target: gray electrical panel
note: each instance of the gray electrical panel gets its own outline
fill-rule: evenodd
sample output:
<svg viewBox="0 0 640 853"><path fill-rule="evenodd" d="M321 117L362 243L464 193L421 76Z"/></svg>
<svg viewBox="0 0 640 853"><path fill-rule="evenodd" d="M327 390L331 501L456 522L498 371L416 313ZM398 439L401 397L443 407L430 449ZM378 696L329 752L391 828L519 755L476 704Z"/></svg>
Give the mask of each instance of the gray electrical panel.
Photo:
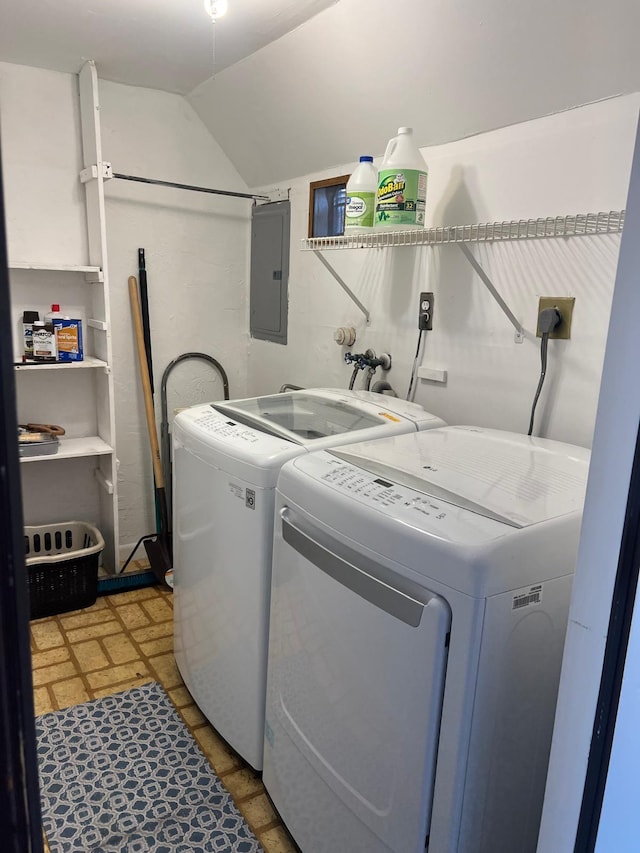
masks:
<svg viewBox="0 0 640 853"><path fill-rule="evenodd" d="M288 289L290 234L290 201L283 201L254 206L252 216L250 292L250 333L252 337L282 344L287 344Z"/></svg>

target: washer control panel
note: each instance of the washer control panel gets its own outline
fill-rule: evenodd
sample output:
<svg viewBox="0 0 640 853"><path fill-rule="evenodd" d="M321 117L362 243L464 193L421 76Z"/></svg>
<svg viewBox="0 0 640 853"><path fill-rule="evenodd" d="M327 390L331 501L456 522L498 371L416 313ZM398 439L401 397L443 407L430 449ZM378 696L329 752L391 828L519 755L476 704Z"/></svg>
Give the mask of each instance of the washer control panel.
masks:
<svg viewBox="0 0 640 853"><path fill-rule="evenodd" d="M255 444L260 440L260 434L255 430L246 427L233 421L222 418L218 414L211 412L202 415L194 420L194 424L209 435L214 435L223 439L235 439Z"/></svg>

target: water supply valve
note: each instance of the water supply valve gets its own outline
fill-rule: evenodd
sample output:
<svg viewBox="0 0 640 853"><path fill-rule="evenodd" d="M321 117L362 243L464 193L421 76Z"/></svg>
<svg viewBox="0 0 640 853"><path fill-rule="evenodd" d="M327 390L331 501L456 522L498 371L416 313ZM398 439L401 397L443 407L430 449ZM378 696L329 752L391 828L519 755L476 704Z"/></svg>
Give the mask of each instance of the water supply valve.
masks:
<svg viewBox="0 0 640 853"><path fill-rule="evenodd" d="M382 353L378 358L373 350L367 349L365 353L360 354L356 354L349 352L345 353L344 360L346 364L356 363L360 369L369 368L373 370L380 366L385 371L391 369L391 356L386 353Z"/></svg>

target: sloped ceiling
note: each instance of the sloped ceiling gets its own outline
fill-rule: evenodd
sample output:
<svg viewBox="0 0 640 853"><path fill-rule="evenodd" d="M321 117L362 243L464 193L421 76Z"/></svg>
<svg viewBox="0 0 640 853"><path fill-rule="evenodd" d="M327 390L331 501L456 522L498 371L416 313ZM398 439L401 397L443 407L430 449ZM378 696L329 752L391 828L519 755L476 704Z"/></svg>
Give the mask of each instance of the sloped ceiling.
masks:
<svg viewBox="0 0 640 853"><path fill-rule="evenodd" d="M640 90L640 4L635 0L539 0L535 3L474 0L341 0L302 26L203 83L187 96L250 187L265 186L355 160L361 154L382 155L387 141L401 125L413 125L419 146L438 144L545 115L618 94Z"/></svg>
<svg viewBox="0 0 640 853"><path fill-rule="evenodd" d="M185 94L249 186L264 187L341 164L353 163L361 153L380 155L399 125L413 125L419 146L442 143L640 89L640 1L631 0L539 0L533 4L520 0L229 0L229 14L213 26L199 0L0 0L0 60L76 73L86 59L95 59L100 78Z"/></svg>
<svg viewBox="0 0 640 853"><path fill-rule="evenodd" d="M214 25L205 10L203 0L0 0L0 60L72 73L78 72L86 59L94 59L101 77L112 81L185 94L213 74L231 65L298 26L338 0L229 0L229 12Z"/></svg>

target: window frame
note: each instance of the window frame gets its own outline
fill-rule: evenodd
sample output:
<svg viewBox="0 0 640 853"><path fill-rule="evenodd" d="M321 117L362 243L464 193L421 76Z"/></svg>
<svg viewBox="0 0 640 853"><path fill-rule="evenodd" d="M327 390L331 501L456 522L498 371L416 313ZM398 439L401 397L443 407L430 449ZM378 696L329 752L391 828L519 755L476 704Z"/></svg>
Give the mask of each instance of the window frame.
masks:
<svg viewBox="0 0 640 853"><path fill-rule="evenodd" d="M309 204L308 227L308 238L314 237L314 227L315 195L317 191L335 186L339 187L343 185L346 191L346 185L351 176L351 174L343 175L310 182L309 187ZM332 236L341 236L339 235L329 235Z"/></svg>

